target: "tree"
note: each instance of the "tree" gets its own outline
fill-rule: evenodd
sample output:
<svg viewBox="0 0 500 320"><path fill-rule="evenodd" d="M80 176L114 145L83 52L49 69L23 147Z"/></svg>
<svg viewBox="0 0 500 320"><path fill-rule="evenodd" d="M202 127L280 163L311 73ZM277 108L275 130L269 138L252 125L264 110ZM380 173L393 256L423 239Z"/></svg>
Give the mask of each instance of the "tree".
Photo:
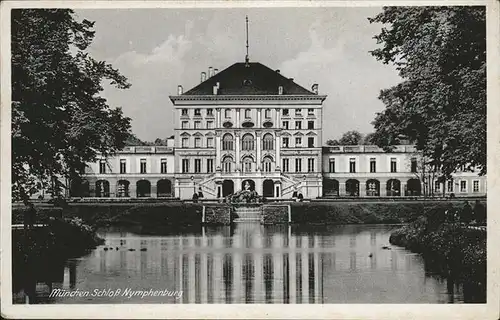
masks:
<svg viewBox="0 0 500 320"><path fill-rule="evenodd" d="M366 134L363 138L362 144L365 145L372 145L374 144L372 140L374 136L374 133L370 133Z"/></svg>
<svg viewBox="0 0 500 320"><path fill-rule="evenodd" d="M343 134L339 141L340 145L357 145L361 144L363 137L363 135L359 132L355 130L350 130L352 131L348 131Z"/></svg>
<svg viewBox="0 0 500 320"><path fill-rule="evenodd" d="M129 136L130 119L124 116L120 108L113 109L108 106L106 100L99 95L103 89L102 82L106 80L121 90L131 87L126 78L110 65L104 62L93 59L86 51L94 38L93 22L86 20L76 21L72 10L64 9L16 9L11 11L12 17L12 187L14 199L25 199L35 192L48 187L52 189L53 194L58 195L62 184L60 179L72 180L79 177L86 162L95 161L98 153L107 156L122 148L125 140Z"/></svg>
<svg viewBox="0 0 500 320"><path fill-rule="evenodd" d="M382 12L373 18L369 18L370 23L383 23L382 32L374 37L381 47L371 52L374 57L386 64L394 64L403 80L400 84L381 91L379 97L387 107L384 111L377 114L374 123L376 131L372 140L378 145L390 151L390 146L399 142L401 136L407 137L425 157L430 160L429 164L447 178L454 172L461 168L478 168L481 174L486 174L486 20L484 7L457 6L453 7L385 7Z"/></svg>
<svg viewBox="0 0 500 320"><path fill-rule="evenodd" d="M330 139L326 141L326 145L331 146L335 146L340 145L339 141L335 139L331 140L333 139Z"/></svg>

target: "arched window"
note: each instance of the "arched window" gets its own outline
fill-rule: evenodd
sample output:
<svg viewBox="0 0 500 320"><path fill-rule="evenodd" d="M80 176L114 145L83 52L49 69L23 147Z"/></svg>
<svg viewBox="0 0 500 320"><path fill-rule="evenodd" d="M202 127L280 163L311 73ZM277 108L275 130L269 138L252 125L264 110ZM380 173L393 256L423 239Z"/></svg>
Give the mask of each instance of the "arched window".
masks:
<svg viewBox="0 0 500 320"><path fill-rule="evenodd" d="M269 157L265 157L263 160L263 171L266 172L271 172L272 170L272 159Z"/></svg>
<svg viewBox="0 0 500 320"><path fill-rule="evenodd" d="M243 160L243 171L246 172L252 172L253 163L253 159L250 157L245 157Z"/></svg>
<svg viewBox="0 0 500 320"><path fill-rule="evenodd" d="M222 168L223 172L231 172L232 168L233 159L231 157L227 156L223 159L222 166Z"/></svg>
<svg viewBox="0 0 500 320"><path fill-rule="evenodd" d="M274 150L274 145L273 140L274 142L273 136L269 133L268 133L264 135L263 140L263 147L262 145L263 150Z"/></svg>
<svg viewBox="0 0 500 320"><path fill-rule="evenodd" d="M255 146L254 141L254 136L248 133L242 137L242 150L254 150Z"/></svg>
<svg viewBox="0 0 500 320"><path fill-rule="evenodd" d="M223 136L222 143L222 150L233 150L234 147L233 142L233 137L231 134L227 133Z"/></svg>

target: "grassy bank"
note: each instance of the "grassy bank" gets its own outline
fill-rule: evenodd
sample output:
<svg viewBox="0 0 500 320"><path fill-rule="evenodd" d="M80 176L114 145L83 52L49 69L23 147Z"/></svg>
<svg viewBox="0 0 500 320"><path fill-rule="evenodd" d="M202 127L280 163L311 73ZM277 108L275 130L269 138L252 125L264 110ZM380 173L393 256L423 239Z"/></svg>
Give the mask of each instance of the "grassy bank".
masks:
<svg viewBox="0 0 500 320"><path fill-rule="evenodd" d="M297 223L334 224L368 224L391 223L406 223L415 220L426 211L439 210L447 206L448 202L427 202L374 202L370 203L354 202L325 202L303 203L292 203L292 222ZM457 208L462 206L461 202L455 202L454 204Z"/></svg>
<svg viewBox="0 0 500 320"><path fill-rule="evenodd" d="M171 226L187 226L200 224L201 222L203 204L199 203L167 202L169 203L105 204L71 204L63 209L57 208L37 208L39 217L61 214L65 217L80 217L84 222L94 226L117 225ZM292 222L300 224L366 224L389 223L405 223L413 221L427 211L440 210L448 205L448 202L437 201L433 202L373 202L369 203L357 202L318 202L290 203L292 212ZM14 208L13 213L14 223L22 223L22 208ZM453 204L458 208L462 206L462 202L458 201Z"/></svg>
<svg viewBox="0 0 500 320"><path fill-rule="evenodd" d="M443 276L481 288L485 287L486 281L486 232L481 230L470 229L466 226L462 225L458 222L437 224L433 221L437 212L434 210L426 210L423 215L414 221L402 227L391 234L390 241L392 244L404 247L414 252L421 253L429 263L431 270Z"/></svg>

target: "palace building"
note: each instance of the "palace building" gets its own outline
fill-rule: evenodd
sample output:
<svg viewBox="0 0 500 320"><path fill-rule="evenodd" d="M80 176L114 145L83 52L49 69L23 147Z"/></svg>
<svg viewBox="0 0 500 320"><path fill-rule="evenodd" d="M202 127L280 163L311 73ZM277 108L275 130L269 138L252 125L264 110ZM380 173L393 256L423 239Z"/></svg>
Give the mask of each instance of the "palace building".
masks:
<svg viewBox="0 0 500 320"><path fill-rule="evenodd" d="M318 83L307 89L275 70L257 62L249 62L247 57L245 62L236 63L219 72L211 67L200 75L201 83L186 91L178 85L177 95L169 96L175 110L174 139L168 140L167 146L132 146L107 159L101 158L95 163L89 163L82 184L70 187L70 196L87 197L150 197L192 199L194 193L202 192L205 199L219 199L240 190L246 181L261 195L269 199L291 199L293 194L301 193L305 199L340 197L392 197L429 195L486 196L486 177L470 171L456 173L451 180L439 183L422 174L420 155L412 145L398 145L389 153L373 145L322 147L323 107L327 96L320 94Z"/></svg>
<svg viewBox="0 0 500 320"><path fill-rule="evenodd" d="M282 75L279 70L273 70L259 63L247 62L237 63L220 72L210 67L207 76L205 72L201 73L201 84L185 92L180 85L177 95L170 97L175 109L175 166L177 195L182 198L190 198L193 194L193 183L208 197L224 197L241 189L242 183L248 180L258 193L269 198L281 198L291 195L300 185L310 197L320 197L322 184L321 167L322 150L321 146L322 106L326 96L318 94L318 84L313 84L311 90L303 88L291 79Z"/></svg>

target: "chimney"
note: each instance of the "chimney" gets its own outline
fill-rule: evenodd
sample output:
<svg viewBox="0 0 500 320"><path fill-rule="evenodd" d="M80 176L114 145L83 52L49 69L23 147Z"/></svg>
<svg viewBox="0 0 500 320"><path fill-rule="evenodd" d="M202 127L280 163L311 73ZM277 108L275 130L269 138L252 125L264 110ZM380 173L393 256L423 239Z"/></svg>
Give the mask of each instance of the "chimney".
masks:
<svg viewBox="0 0 500 320"><path fill-rule="evenodd" d="M314 94L318 94L318 84L313 84L312 86L312 90Z"/></svg>
<svg viewBox="0 0 500 320"><path fill-rule="evenodd" d="M201 82L207 81L206 80L206 73L205 72L201 72Z"/></svg>
<svg viewBox="0 0 500 320"><path fill-rule="evenodd" d="M183 93L183 89L182 85L178 85L177 95L178 93L178 95L182 95Z"/></svg>
<svg viewBox="0 0 500 320"><path fill-rule="evenodd" d="M218 72L218 70L216 67L214 70L214 74L215 76Z"/></svg>
<svg viewBox="0 0 500 320"><path fill-rule="evenodd" d="M213 86L213 94L216 95L217 95L218 91L218 86Z"/></svg>
<svg viewBox="0 0 500 320"><path fill-rule="evenodd" d="M283 86L279 86L278 89L278 94L281 95L283 94Z"/></svg>
<svg viewBox="0 0 500 320"><path fill-rule="evenodd" d="M214 75L213 70L213 68L211 67L209 67L208 72L208 77L210 78Z"/></svg>

